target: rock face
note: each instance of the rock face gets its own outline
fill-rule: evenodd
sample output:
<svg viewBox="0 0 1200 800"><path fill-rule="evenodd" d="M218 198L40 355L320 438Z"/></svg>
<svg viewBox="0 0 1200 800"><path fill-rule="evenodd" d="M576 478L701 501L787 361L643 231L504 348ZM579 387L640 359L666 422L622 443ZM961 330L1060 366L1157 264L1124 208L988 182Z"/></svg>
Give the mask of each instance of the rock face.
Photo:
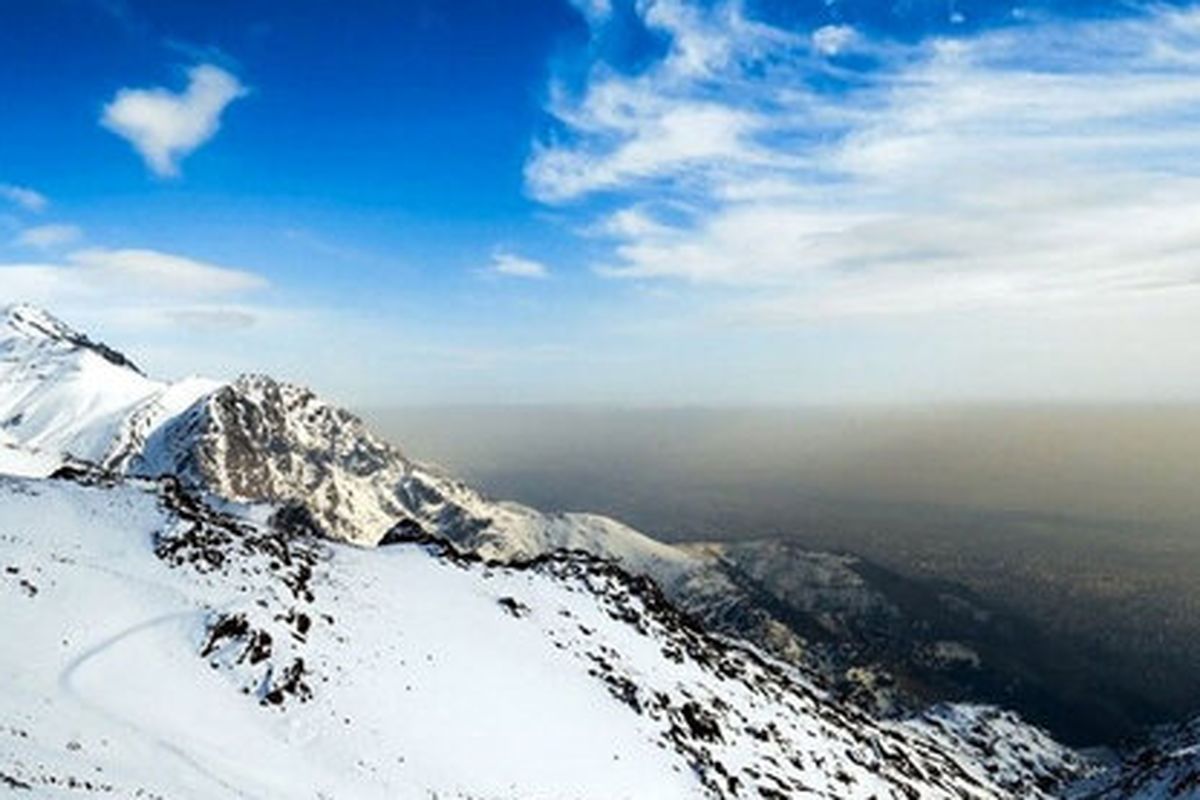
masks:
<svg viewBox="0 0 1200 800"><path fill-rule="evenodd" d="M161 426L123 467L129 474L174 474L192 486L233 501L303 504L330 538L374 546L390 527L426 510L432 495L422 494L410 510L404 503L403 490L412 483L410 464L394 449L371 436L355 416L319 401L310 391L260 376L245 376L204 396L186 410Z"/></svg>

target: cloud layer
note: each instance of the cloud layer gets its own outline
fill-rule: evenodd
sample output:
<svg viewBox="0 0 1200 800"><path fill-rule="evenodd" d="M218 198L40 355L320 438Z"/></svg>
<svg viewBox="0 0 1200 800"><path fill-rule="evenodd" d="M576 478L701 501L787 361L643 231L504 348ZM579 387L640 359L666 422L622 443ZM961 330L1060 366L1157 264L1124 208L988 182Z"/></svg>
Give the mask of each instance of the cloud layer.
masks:
<svg viewBox="0 0 1200 800"><path fill-rule="evenodd" d="M1156 8L1140 16L1090 21L1030 20L999 30L908 45L876 40L845 26L805 32L779 29L746 17L738 3L702 8L677 0L645 3L642 22L669 42L662 60L633 76L596 62L581 92L554 86L549 109L563 130L537 144L525 172L530 193L544 202L574 208L611 247L598 271L612 277L681 281L735 291L728 311L743 320L771 322L994 309L1127 307L1131 304L1200 303L1200 117L1200 11Z"/></svg>
<svg viewBox="0 0 1200 800"><path fill-rule="evenodd" d="M72 252L67 258L77 271L90 279L104 282L113 281L135 290L152 293L187 296L212 296L250 291L266 287L266 281L255 274L148 249L118 249L91 248Z"/></svg>
<svg viewBox="0 0 1200 800"><path fill-rule="evenodd" d="M129 141L155 174L166 177L178 175L178 162L213 137L219 128L221 114L230 103L248 92L235 76L218 67L202 63L188 71L188 86L182 93L175 93L163 88L143 89L121 89L103 111L101 125Z"/></svg>
<svg viewBox="0 0 1200 800"><path fill-rule="evenodd" d="M183 303L223 301L265 288L268 281L253 273L148 249L122 249L89 248L71 251L59 262L0 263L0 304L25 301L40 303L57 309L85 303L118 306L133 304L161 308L171 308Z"/></svg>
<svg viewBox="0 0 1200 800"><path fill-rule="evenodd" d="M9 202L15 204L28 211L37 212L45 211L49 204L48 199L40 193L30 188L6 183L0 183L0 197Z"/></svg>

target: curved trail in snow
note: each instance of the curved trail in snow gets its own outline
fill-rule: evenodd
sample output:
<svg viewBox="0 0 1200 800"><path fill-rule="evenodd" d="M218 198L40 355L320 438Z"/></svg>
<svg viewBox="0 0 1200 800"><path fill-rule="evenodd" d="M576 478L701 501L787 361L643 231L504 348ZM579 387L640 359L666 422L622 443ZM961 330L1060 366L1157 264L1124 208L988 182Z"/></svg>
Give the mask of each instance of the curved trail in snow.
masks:
<svg viewBox="0 0 1200 800"><path fill-rule="evenodd" d="M146 739L172 756L201 777L217 785L232 796L254 800L256 796L228 782L170 741L152 731L116 714L101 704L89 698L74 685L74 679L79 670L96 657L116 646L121 642L159 625L181 619L195 616L200 612L188 610L161 615L134 625L93 644L71 660L59 675L58 682L64 693L83 706Z"/></svg>

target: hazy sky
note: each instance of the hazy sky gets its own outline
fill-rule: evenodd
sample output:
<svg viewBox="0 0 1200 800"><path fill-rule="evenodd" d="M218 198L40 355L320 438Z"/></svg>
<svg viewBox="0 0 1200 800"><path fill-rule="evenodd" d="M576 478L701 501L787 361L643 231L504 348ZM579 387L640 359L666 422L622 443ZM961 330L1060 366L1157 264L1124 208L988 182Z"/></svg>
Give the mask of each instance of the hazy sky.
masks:
<svg viewBox="0 0 1200 800"><path fill-rule="evenodd" d="M1176 400L1200 398L1200 260L1200 8L1185 3L785 0L697 3L680 0L424 0L349 3L315 0L185 3L124 0L11 0L0 7L0 301L33 300L124 348L157 373L271 371L359 405L456 401L693 404L997 399Z"/></svg>
<svg viewBox="0 0 1200 800"><path fill-rule="evenodd" d="M1200 516L1200 407L1071 407L1040 406L837 409L733 409L612 410L573 408L448 408L366 409L365 417L375 429L417 459L435 462L497 497L514 498L548 509L600 511L667 538L791 534L859 513L888 521L880 529L901 531L911 508L925 509L929 519L944 525L957 514L996 513L1070 518L1081 524L1112 526L1118 537L1154 549L1149 529L1159 525L1195 544ZM971 530L964 526L958 545L969 548Z"/></svg>

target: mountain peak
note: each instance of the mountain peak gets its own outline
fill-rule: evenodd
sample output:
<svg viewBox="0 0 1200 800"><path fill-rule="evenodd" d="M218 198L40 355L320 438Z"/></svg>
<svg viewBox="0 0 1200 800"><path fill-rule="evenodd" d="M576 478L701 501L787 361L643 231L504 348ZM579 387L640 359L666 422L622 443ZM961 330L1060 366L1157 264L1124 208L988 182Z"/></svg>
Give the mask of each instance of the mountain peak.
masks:
<svg viewBox="0 0 1200 800"><path fill-rule="evenodd" d="M82 335L42 308L26 303L17 303L5 307L2 312L5 323L8 328L24 338L34 339L71 340Z"/></svg>
<svg viewBox="0 0 1200 800"><path fill-rule="evenodd" d="M70 346L87 349L116 366L127 368L140 375L145 375L127 356L104 344L91 339L40 307L26 303L16 303L6 307L1 311L7 336L35 342L42 341L65 343Z"/></svg>

